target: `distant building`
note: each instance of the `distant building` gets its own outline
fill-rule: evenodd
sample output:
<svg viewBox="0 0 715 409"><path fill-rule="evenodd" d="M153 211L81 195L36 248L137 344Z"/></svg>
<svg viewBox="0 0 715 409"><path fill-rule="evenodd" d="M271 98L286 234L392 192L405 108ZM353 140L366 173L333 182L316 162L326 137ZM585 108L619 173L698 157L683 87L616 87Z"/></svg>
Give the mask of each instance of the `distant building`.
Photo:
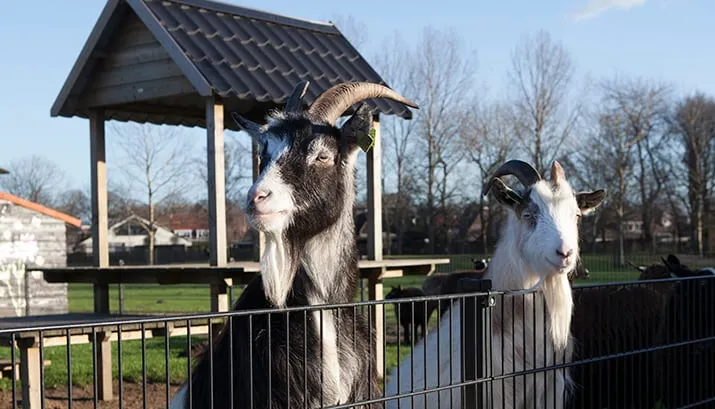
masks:
<svg viewBox="0 0 715 409"><path fill-rule="evenodd" d="M178 209L174 211L168 212L157 217L157 222L171 231L178 236L194 243L207 243L209 239L209 229L208 212L204 207L192 206L191 207ZM237 206L232 206L227 212L226 222L227 236L227 241L229 245L238 245L238 243L252 243L251 236L247 234L249 231L249 226L244 212Z"/></svg>
<svg viewBox="0 0 715 409"><path fill-rule="evenodd" d="M65 267L67 263L66 236L68 227L75 230L81 226L81 221L77 218L47 207L4 192L0 192L0 316L19 316L68 312L67 293L67 284L48 284L40 271L27 272L30 268L49 267Z"/></svg>
<svg viewBox="0 0 715 409"><path fill-rule="evenodd" d="M148 246L148 235L146 230L143 226L150 225L149 221L137 215L132 215L109 227L108 241L110 253L125 252L130 252L135 248ZM162 225L155 223L155 230L154 240L155 248L181 246L185 248L193 245L190 240L181 237ZM78 244L76 248L77 250L86 254L92 254L93 250L92 246L93 240L90 236Z"/></svg>

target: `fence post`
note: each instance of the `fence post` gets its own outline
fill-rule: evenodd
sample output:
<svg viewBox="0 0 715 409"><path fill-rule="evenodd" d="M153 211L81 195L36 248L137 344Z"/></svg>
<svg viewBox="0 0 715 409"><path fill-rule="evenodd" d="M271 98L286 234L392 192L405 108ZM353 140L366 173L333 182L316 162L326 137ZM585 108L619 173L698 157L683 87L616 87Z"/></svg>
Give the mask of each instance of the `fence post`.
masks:
<svg viewBox="0 0 715 409"><path fill-rule="evenodd" d="M462 366L463 382L483 380L490 376L491 336L491 322L489 309L495 305L494 296L488 293L491 289L491 280L480 279L480 274L474 276L461 278L458 283L459 293L483 293L464 297L461 314L463 318L461 323L462 345ZM463 388L463 409L492 408L492 403L487 382L467 384Z"/></svg>

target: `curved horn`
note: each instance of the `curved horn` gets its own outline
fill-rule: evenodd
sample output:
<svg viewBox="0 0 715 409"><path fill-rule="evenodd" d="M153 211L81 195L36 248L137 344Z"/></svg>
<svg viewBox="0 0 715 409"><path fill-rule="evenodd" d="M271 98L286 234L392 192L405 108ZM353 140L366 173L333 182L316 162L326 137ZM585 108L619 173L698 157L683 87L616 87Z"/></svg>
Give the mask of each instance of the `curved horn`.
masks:
<svg viewBox="0 0 715 409"><path fill-rule="evenodd" d="M300 112L302 99L304 96L310 83L309 81L300 81L294 88L291 94L288 98L286 102L285 108L285 112L297 113Z"/></svg>
<svg viewBox="0 0 715 409"><path fill-rule="evenodd" d="M533 166L521 160L510 160L503 164L496 170L492 176L494 178L506 175L511 175L516 176L519 181L526 187L530 186L543 179L542 178Z"/></svg>
<svg viewBox="0 0 715 409"><path fill-rule="evenodd" d="M333 86L318 96L309 109L309 115L315 120L324 121L334 126L337 119L351 106L362 101L373 98L387 98L404 104L410 107L419 109L416 103L402 96L393 90L380 84L364 82L349 82Z"/></svg>

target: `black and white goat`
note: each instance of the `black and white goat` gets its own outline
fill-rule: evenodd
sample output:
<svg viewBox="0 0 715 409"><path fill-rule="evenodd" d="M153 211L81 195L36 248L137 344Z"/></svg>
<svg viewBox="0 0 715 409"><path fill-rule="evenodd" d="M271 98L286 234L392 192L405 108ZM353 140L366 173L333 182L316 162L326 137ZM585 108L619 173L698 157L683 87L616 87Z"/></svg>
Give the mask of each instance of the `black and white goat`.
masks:
<svg viewBox="0 0 715 409"><path fill-rule="evenodd" d="M564 370L543 372L533 375L510 377L511 373L540 368L559 362L568 362L571 355L570 329L572 310L572 296L567 274L574 269L579 253L578 223L581 214L598 206L605 198L605 190L575 193L567 180L559 163L553 162L549 180L544 180L532 166L522 161L511 160L502 165L491 178L483 193L493 192L498 202L508 209L508 216L502 229L502 234L483 278L492 280L493 288L507 293L492 311L491 332L492 357L490 367L494 376L506 375L503 380L495 380L487 389L492 391L492 408L545 408L563 408L569 379ZM438 330L433 330L391 374L385 396L394 396L399 393L429 389L461 382L461 329L460 308L452 308L452 312L441 317ZM462 407L460 389L439 391L388 401L387 408L409 408L439 408L440 402L458 408ZM520 192L510 189L499 177L510 174L516 176L526 188ZM539 290L526 295L523 290Z"/></svg>
<svg viewBox="0 0 715 409"><path fill-rule="evenodd" d="M300 102L309 84L305 82L297 86L287 101L284 111L270 114L265 125L261 126L234 113L233 118L260 146L260 175L248 191L246 212L252 226L265 233L265 251L261 261L261 275L248 284L232 310L265 310L351 302L356 292L359 273L354 231L353 206L355 195L355 162L358 155L358 136L369 133L372 123L372 114L367 105L362 104L340 129L335 126L336 121L350 106L371 98L388 98L416 108L415 104L387 87L370 83L344 83L332 87L320 95L306 111ZM175 396L170 407L180 409L230 409L250 407L265 408L313 407L366 400L379 394L371 344L374 334L369 332L366 318L352 307L319 311L277 311L249 317L245 315L233 316L216 338L211 354L205 354L196 365L191 378Z"/></svg>

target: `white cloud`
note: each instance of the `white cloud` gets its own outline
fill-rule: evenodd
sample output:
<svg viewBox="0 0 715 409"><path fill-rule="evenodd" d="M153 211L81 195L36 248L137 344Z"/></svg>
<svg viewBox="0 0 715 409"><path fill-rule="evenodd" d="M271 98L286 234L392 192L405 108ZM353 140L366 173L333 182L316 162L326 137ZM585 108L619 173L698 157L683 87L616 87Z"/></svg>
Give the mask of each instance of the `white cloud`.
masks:
<svg viewBox="0 0 715 409"><path fill-rule="evenodd" d="M589 0L588 3L580 7L575 11L569 14L569 18L573 21L578 21L593 18L611 9L629 10L633 8L644 6L647 0Z"/></svg>

